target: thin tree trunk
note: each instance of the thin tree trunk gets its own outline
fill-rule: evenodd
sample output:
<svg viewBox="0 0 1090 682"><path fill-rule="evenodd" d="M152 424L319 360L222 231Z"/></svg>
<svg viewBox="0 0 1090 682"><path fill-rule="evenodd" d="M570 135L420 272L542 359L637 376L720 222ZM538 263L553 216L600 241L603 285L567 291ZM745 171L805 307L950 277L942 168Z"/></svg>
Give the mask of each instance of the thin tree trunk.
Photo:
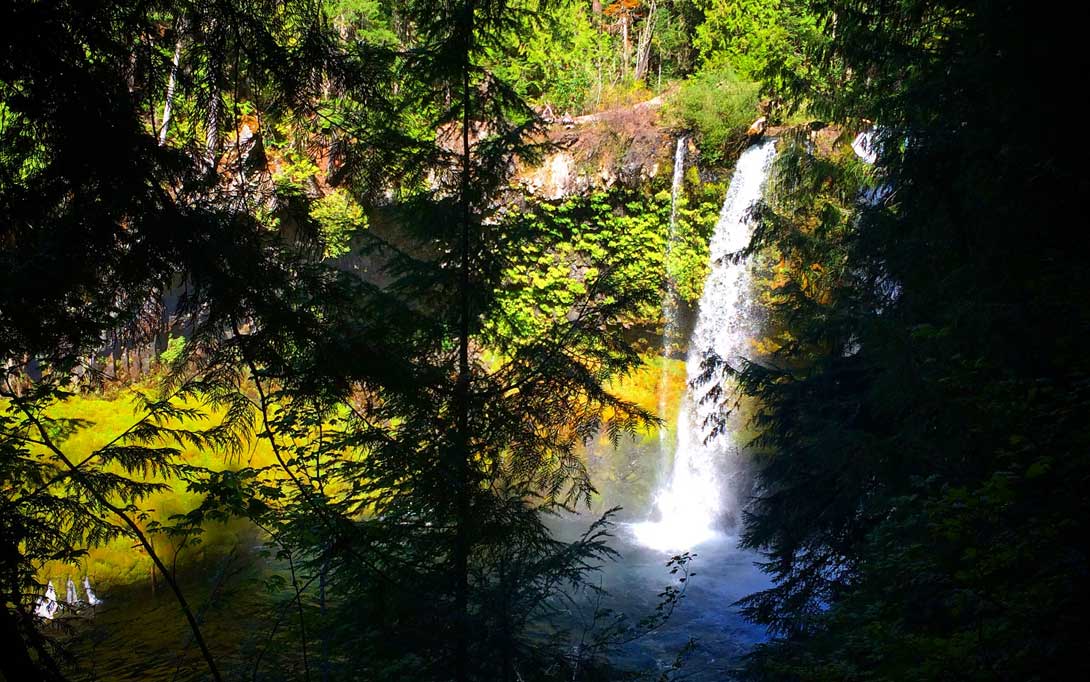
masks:
<svg viewBox="0 0 1090 682"><path fill-rule="evenodd" d="M151 586L153 594L157 593L158 589L158 583L155 564L153 560L150 570L150 576ZM151 540L151 545L154 551L154 539Z"/></svg>
<svg viewBox="0 0 1090 682"><path fill-rule="evenodd" d="M637 80L643 79L646 74L649 61L651 45L651 40L653 33L657 5L656 0L651 0L649 7L648 14L646 18L638 40L637 47L635 78Z"/></svg>
<svg viewBox="0 0 1090 682"><path fill-rule="evenodd" d="M301 601L301 588L298 582L293 559L290 550L287 554L293 590L295 593L295 599L299 624L301 647L304 670L304 679L310 681L309 663L307 645L307 636L305 624L304 613Z"/></svg>
<svg viewBox="0 0 1090 682"><path fill-rule="evenodd" d="M208 68L209 74L208 90L209 88L208 108L206 120L206 157L208 162L211 166L215 161L219 143L220 106L219 85L219 64L216 52L219 41L215 41L211 46ZM214 20L209 28L209 34L214 36L216 27Z"/></svg>
<svg viewBox="0 0 1090 682"><path fill-rule="evenodd" d="M159 358L166 349L169 341L169 314L167 302L167 289L165 283L157 295L157 313L154 354L154 359L157 365L160 361Z"/></svg>
<svg viewBox="0 0 1090 682"><path fill-rule="evenodd" d="M209 103L209 109L207 117L206 146L206 158L210 164L214 163L218 149L219 105L219 101L218 92L214 92Z"/></svg>
<svg viewBox="0 0 1090 682"><path fill-rule="evenodd" d="M456 496L456 532L454 552L456 626L455 675L456 682L465 682L469 679L468 650L469 632L468 609L469 501L469 415L470 375L469 354L470 332L470 254L471 208L469 203L471 174L470 126L471 122L471 54L474 25L474 6L472 0L465 0L463 6L463 29L462 136L461 200L462 218L460 241L459 306L459 353L457 383L455 389L455 406L457 429L454 452Z"/></svg>
<svg viewBox="0 0 1090 682"><path fill-rule="evenodd" d="M326 554L320 573L319 580L320 616L322 630L321 652L322 662L322 682L328 682L330 674L330 665L328 645L329 641L329 628L326 619L327 604L326 601L326 592L327 574L329 566L329 553L331 548L327 547Z"/></svg>
<svg viewBox="0 0 1090 682"><path fill-rule="evenodd" d="M629 30L629 18L628 14L621 15L622 41L622 64L621 73L623 79L627 72L629 66L631 49L630 45Z"/></svg>
<svg viewBox="0 0 1090 682"><path fill-rule="evenodd" d="M159 145L161 146L165 144L167 138L168 128L172 113L173 101L176 85L177 74L180 62L182 42L181 36L179 36L174 53L172 63L172 67L169 76L163 112L163 117L159 137Z"/></svg>
<svg viewBox="0 0 1090 682"><path fill-rule="evenodd" d="M501 637L501 654L502 676L503 682L513 682L516 678L514 668L514 645L510 620L511 613L510 596L510 588L506 563L506 559L501 556L499 565Z"/></svg>

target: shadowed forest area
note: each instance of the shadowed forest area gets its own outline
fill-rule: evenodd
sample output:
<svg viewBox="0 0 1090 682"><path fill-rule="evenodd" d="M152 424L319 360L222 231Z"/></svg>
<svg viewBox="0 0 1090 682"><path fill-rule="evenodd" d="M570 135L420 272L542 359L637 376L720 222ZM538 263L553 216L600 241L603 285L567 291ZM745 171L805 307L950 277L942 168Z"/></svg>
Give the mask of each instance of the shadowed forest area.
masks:
<svg viewBox="0 0 1090 682"><path fill-rule="evenodd" d="M1086 21L1008 0L9 0L0 7L0 678L8 680L449 680L453 681L748 680L755 681L1086 680L1090 462L1090 277L1081 215L1090 186L1076 149L1075 93L1087 73L1086 52L1071 54Z"/></svg>

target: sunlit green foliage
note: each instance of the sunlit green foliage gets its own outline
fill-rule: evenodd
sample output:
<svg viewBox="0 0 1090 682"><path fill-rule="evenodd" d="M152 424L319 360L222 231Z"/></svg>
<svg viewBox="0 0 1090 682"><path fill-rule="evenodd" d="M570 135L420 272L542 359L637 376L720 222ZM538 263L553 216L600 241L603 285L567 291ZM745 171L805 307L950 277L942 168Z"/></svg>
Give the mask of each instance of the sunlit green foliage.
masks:
<svg viewBox="0 0 1090 682"><path fill-rule="evenodd" d="M337 188L326 195L314 201L310 209L310 216L318 225L324 250L323 255L328 258L334 258L349 253L352 239L362 230L367 227L367 219L362 207L344 188Z"/></svg>
<svg viewBox="0 0 1090 682"><path fill-rule="evenodd" d="M703 12L704 20L697 28L694 42L706 69L730 68L747 80L757 80L769 76L769 65L777 65L785 74L801 69L807 56L805 52L806 42L812 39L817 29L814 17L806 8L806 3L799 0L696 0Z"/></svg>
<svg viewBox="0 0 1090 682"><path fill-rule="evenodd" d="M522 95L536 102L553 106L556 117L565 112L580 113L594 108L603 86L602 69L610 64L613 49L609 35L596 27L582 3L562 2L536 20L535 24L512 36L515 42L494 57L496 73L512 83Z"/></svg>
<svg viewBox="0 0 1090 682"><path fill-rule="evenodd" d="M646 292L660 292L664 280L663 257L669 213L669 196L660 195L648 201L635 196L625 197L623 193L598 192L588 197L578 196L559 203L542 202L519 216L515 220L532 221L534 231L547 236L544 240L522 245L505 272L506 285L499 294L498 304L503 312L497 319L492 333L497 341L536 337L568 312L576 302L587 297L626 298L635 295L645 299L643 306L631 312L630 322L656 320L659 314L656 301L646 296Z"/></svg>
<svg viewBox="0 0 1090 682"><path fill-rule="evenodd" d="M392 15L393 9L390 3L379 0L323 0L323 8L331 19L335 28L342 36L377 46L395 46L398 42Z"/></svg>
<svg viewBox="0 0 1090 682"><path fill-rule="evenodd" d="M504 271L505 283L498 295L497 304L502 312L490 324L489 338L493 344L520 343L519 339L532 339L586 297L609 299L642 298L644 303L628 312L622 324L633 327L657 327L662 313L660 300L668 280L672 290L684 304L695 305L701 294L708 271L708 242L717 220L722 196L722 187L711 183L692 188L691 204L684 191L680 193L674 232L670 237L671 195L665 190L649 196L622 188L575 196L562 201L533 203L526 209L509 217L513 224L518 223L544 237L539 241L521 243Z"/></svg>
<svg viewBox="0 0 1090 682"><path fill-rule="evenodd" d="M664 256L666 273L672 291L687 305L695 306L702 295L704 283L710 271L709 243L717 223L725 192L724 186L717 183L702 183L695 185L688 185L677 198L674 232Z"/></svg>
<svg viewBox="0 0 1090 682"><path fill-rule="evenodd" d="M681 124L694 130L697 134L696 140L705 162L713 165L731 161L738 155L745 140L745 131L756 117L759 85L739 78L729 67L720 66L715 68L707 68L692 76L682 83L679 91L673 100L670 112Z"/></svg>
<svg viewBox="0 0 1090 682"><path fill-rule="evenodd" d="M181 336L170 335L168 338L167 347L160 355L161 361L169 365L173 364L183 357L185 350L185 339Z"/></svg>

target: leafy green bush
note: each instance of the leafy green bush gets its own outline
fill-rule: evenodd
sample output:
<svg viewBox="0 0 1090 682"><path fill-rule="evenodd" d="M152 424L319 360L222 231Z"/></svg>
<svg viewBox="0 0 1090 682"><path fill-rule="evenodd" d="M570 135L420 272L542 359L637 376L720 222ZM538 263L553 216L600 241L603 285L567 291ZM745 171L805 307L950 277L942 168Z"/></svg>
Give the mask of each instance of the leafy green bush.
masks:
<svg viewBox="0 0 1090 682"><path fill-rule="evenodd" d="M644 194L618 189L534 204L509 219L509 238L520 245L503 273L504 283L497 302L503 312L492 325L491 342L503 353L503 344L539 335L581 300L589 297L639 301L632 316L622 323L634 327L653 327L661 323L661 300L668 278L677 297L691 305L700 298L709 267L709 241L716 222L724 190L720 184L694 185L680 196L674 233L669 235L670 191Z"/></svg>
<svg viewBox="0 0 1090 682"><path fill-rule="evenodd" d="M615 57L609 34L598 29L585 8L576 3L555 3L535 20L523 19L522 33L503 49L488 54L488 62L495 73L512 84L520 95L537 104L551 104L557 117L564 112L576 114L596 108L600 101L603 87L611 81L603 72Z"/></svg>
<svg viewBox="0 0 1090 682"><path fill-rule="evenodd" d="M173 364L184 354L186 342L185 338L180 336L175 336L171 334L168 339L166 348L160 355L160 361L166 364Z"/></svg>
<svg viewBox="0 0 1090 682"><path fill-rule="evenodd" d="M823 40L817 20L810 5L792 0L696 0L703 13L703 22L696 28L693 45L699 53L703 70L711 70L727 65L743 79L762 81L770 93L782 93L785 88L797 90L799 79L805 81L811 67L805 57L808 45L815 45Z"/></svg>
<svg viewBox="0 0 1090 682"><path fill-rule="evenodd" d="M697 132L695 140L706 163L713 165L728 163L742 138L746 129L757 115L758 94L759 84L740 79L730 68L723 66L717 68L704 70L686 80L672 101L668 114L674 121Z"/></svg>
<svg viewBox="0 0 1090 682"><path fill-rule="evenodd" d="M321 239L324 248L323 255L327 258L339 257L349 252L352 238L360 231L367 227L367 218L361 205L344 188L337 188L327 195L316 200L311 205L309 215L318 225Z"/></svg>
<svg viewBox="0 0 1090 682"><path fill-rule="evenodd" d="M695 305L702 295L704 283L710 270L709 243L716 224L725 188L718 184L697 185L690 190L691 198L684 193L679 194L674 232L665 256L665 266L666 274L678 299L690 305Z"/></svg>
<svg viewBox="0 0 1090 682"><path fill-rule="evenodd" d="M540 335L582 299L638 300L633 317L624 321L625 325L656 325L662 313L659 304L665 276L663 261L670 207L668 191L647 197L613 190L584 196L575 196L559 202L539 202L512 218L510 228L511 238L520 244L504 273L505 283L497 299L503 313L493 325L490 341L503 353L504 346Z"/></svg>

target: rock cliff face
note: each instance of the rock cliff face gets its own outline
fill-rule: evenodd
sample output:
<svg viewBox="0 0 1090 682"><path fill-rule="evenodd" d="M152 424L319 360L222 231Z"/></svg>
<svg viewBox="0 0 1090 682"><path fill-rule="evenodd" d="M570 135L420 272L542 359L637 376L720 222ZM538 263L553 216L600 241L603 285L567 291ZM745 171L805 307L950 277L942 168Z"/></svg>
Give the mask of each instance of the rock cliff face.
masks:
<svg viewBox="0 0 1090 682"><path fill-rule="evenodd" d="M519 165L514 179L526 194L553 201L571 195L606 189L618 184L631 187L645 186L663 175L671 173L677 133L664 126L660 117L661 99L657 98L634 106L571 119L566 123L553 123L547 135L547 141L555 143L556 149L545 156L541 163L533 166Z"/></svg>

